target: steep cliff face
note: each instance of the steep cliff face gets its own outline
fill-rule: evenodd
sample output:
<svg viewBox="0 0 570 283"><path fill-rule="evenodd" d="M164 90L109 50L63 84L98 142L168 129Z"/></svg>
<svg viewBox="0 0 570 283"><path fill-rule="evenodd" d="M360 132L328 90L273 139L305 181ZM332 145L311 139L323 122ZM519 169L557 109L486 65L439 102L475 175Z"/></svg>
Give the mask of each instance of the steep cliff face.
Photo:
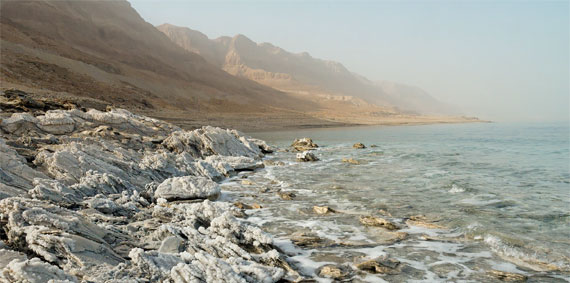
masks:
<svg viewBox="0 0 570 283"><path fill-rule="evenodd" d="M293 93L304 93L312 95L355 97L380 106L396 107L405 112L411 112L427 114L445 114L449 112L447 107L424 91L418 88L399 84L377 84L359 75L352 73L340 63L314 58L307 53L294 54L268 43L257 44L242 34L231 37L222 37L212 40L198 31L167 24L156 27L180 47L201 55L211 63L236 76L246 78L282 90Z"/></svg>

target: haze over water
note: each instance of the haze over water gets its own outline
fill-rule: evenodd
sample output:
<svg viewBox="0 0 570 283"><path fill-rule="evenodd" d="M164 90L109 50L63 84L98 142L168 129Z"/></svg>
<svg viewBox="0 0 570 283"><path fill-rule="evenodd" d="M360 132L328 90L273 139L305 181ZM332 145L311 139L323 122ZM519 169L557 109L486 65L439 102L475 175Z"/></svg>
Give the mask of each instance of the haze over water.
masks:
<svg viewBox="0 0 570 283"><path fill-rule="evenodd" d="M282 147L288 146L294 138L309 136L321 147L315 152L322 161L301 163L295 162L293 152L278 152L275 157L287 164L281 167L269 167L249 178L259 183L278 182L283 190L293 190L298 197L285 205L270 206L266 209L252 212L252 217L271 233L283 237L282 245L297 257L310 271L326 262L350 262L361 256L374 257L387 254L407 264L408 268L403 274L382 276L388 281L399 280L447 280L456 279L489 280L484 274L491 269L521 273L530 276L530 282L569 282L570 262L569 194L570 182L569 126L565 123L537 124L469 124L386 127L365 127L254 133L253 136ZM411 234L407 239L387 246L375 245L365 248L343 247L307 250L293 249L285 239L295 232L302 231L335 241L378 242L385 238L381 228L367 228L358 223L358 215L382 215L402 226L409 216L423 215L442 229L435 229L413 226L399 230ZM305 213L315 205L327 205L341 212L326 216ZM351 148L355 142L378 146L360 150ZM360 161L360 165L342 164L341 159L350 157Z"/></svg>

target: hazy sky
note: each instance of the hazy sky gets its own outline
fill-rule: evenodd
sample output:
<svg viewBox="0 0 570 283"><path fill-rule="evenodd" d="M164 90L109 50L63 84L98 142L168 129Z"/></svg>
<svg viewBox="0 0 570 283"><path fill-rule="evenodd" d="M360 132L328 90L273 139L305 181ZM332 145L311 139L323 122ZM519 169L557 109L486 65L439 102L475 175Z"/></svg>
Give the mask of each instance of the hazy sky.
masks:
<svg viewBox="0 0 570 283"><path fill-rule="evenodd" d="M570 119L569 28L569 1L310 1L174 1L130 0L132 5L144 19L155 25L169 23L198 30L213 38L224 35L244 34L256 42L269 42L292 52L308 52L314 57L342 62L349 70L373 80L388 80L419 86L441 100L460 107L467 114L500 121L566 121Z"/></svg>

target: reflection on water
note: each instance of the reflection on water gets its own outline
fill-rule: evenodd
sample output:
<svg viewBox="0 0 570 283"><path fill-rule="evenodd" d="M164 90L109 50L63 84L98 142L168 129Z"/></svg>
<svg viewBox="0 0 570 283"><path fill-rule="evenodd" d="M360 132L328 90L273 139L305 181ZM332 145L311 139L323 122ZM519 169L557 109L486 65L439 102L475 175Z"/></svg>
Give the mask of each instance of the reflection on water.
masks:
<svg viewBox="0 0 570 283"><path fill-rule="evenodd" d="M296 162L294 152L279 152L267 157L284 162L285 166L269 166L248 177L255 184L246 186L237 182L241 176L224 184L225 198L241 196L244 200L263 204L264 209L248 210L249 219L275 235L281 247L303 266L303 271L310 275L323 264L354 263L384 255L400 261L399 269L388 275L355 274L353 278L368 281L438 281L461 280L490 281L489 271L496 270L519 273L528 276L530 282L565 282L570 274L570 230L569 226L570 188L568 124L537 125L469 124L395 127L369 127L258 133L251 135L285 149L296 138L308 136L321 146L315 153L322 161L304 163ZM363 226L358 218L365 215L381 217L394 223L401 229L392 231L379 227ZM315 206L328 206L337 212L320 215L311 210ZM285 201L276 194L277 190L294 192L297 197ZM378 146L353 150L352 144L358 142ZM353 158L361 163L357 165L342 162L342 158Z"/></svg>

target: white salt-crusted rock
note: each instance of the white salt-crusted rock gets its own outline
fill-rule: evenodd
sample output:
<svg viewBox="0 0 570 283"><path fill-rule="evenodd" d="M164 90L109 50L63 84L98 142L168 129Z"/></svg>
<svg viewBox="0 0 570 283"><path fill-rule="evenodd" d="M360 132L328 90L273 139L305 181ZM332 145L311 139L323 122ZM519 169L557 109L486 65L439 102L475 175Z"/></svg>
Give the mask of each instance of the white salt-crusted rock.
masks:
<svg viewBox="0 0 570 283"><path fill-rule="evenodd" d="M232 171L252 171L256 169L264 167L263 162L249 157L239 156L225 156L213 155L205 158L205 161L213 165L214 168L226 175L232 174Z"/></svg>
<svg viewBox="0 0 570 283"><path fill-rule="evenodd" d="M39 122L38 125L40 129L46 132L59 135L73 132L76 123L70 114L66 111L58 110L48 111L45 115L39 116L37 118Z"/></svg>
<svg viewBox="0 0 570 283"><path fill-rule="evenodd" d="M38 128L39 120L30 114L28 113L14 113L10 118L4 119L0 122L0 127L5 131L12 134L22 135L27 133L31 131L36 131L41 129Z"/></svg>
<svg viewBox="0 0 570 283"><path fill-rule="evenodd" d="M259 158L272 150L265 142L247 137L234 130L206 127L193 131L186 131L165 122L116 109L105 112L74 110L50 110L37 117L25 113L15 114L1 122L0 163L0 222L4 231L1 249L9 247L15 251L0 250L0 270L9 276L0 279L22 282L80 280L88 282L276 282L291 271L284 259L274 248L272 238L259 228L242 220L246 215L230 203L206 200L221 193L217 182L241 170L254 170L263 166ZM172 201L192 199L192 203Z"/></svg>
<svg viewBox="0 0 570 283"><path fill-rule="evenodd" d="M174 177L166 180L160 184L154 193L154 198L163 198L169 200L180 200L203 199L207 198L216 199L220 193L220 188L218 184L209 179L204 177L185 176L183 177Z"/></svg>
<svg viewBox="0 0 570 283"><path fill-rule="evenodd" d="M21 156L7 145L4 139L0 138L0 181L2 184L0 194L0 199L12 196L24 195L32 186L32 180L35 178L48 178L47 176L27 165L25 158Z"/></svg>
<svg viewBox="0 0 570 283"><path fill-rule="evenodd" d="M177 152L187 152L191 154L195 157L203 157L212 155L233 156L243 156L257 158L263 156L260 147L256 145L245 138L240 136L238 132L234 130L226 130L219 128L206 126L202 128L192 131L178 131L173 133L163 141L163 145L172 151Z"/></svg>
<svg viewBox="0 0 570 283"><path fill-rule="evenodd" d="M75 212L52 205L46 204L40 201L21 198L9 198L0 201L0 212L2 216L2 221L6 221L5 228L9 243L16 246L24 246L46 260L65 269L72 269L77 268L88 269L107 264L112 266L124 260L111 249L107 241L114 240L118 241L117 236L94 224L85 217Z"/></svg>
<svg viewBox="0 0 570 283"><path fill-rule="evenodd" d="M38 258L33 258L29 260L13 260L3 269L0 278L10 282L41 283L50 282L78 282L76 277L65 273L65 272L56 266L50 264L42 261Z"/></svg>

